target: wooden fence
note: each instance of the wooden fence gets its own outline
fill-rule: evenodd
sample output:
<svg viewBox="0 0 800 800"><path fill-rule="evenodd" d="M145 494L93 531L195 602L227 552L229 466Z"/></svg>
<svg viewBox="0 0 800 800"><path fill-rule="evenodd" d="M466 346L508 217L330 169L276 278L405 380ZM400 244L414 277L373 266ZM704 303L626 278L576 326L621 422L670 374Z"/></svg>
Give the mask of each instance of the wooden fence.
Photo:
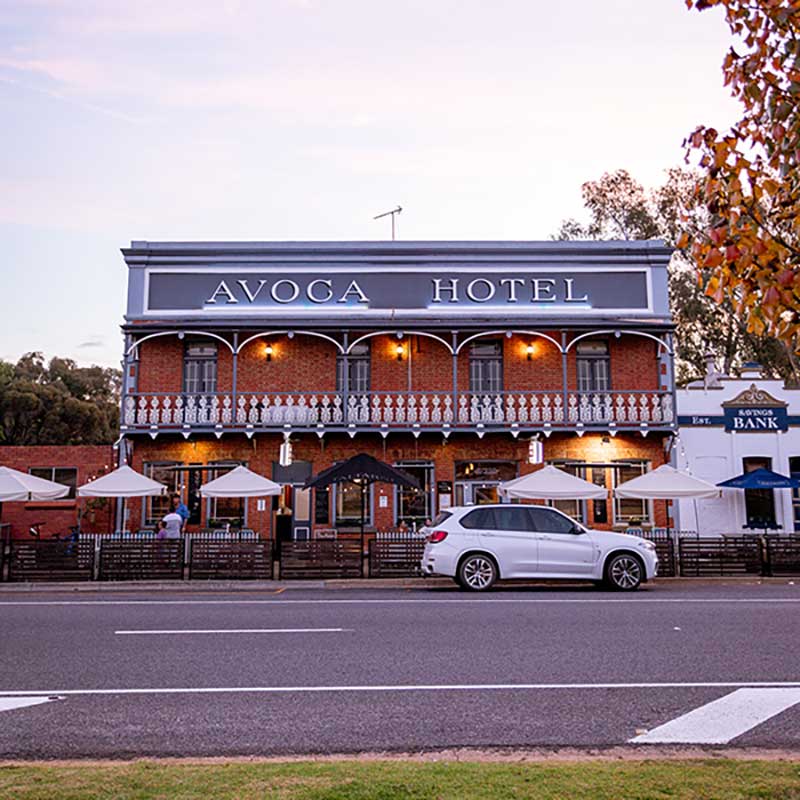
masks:
<svg viewBox="0 0 800 800"><path fill-rule="evenodd" d="M302 578L315 579L356 578L363 577L362 555L360 542L343 540L331 541L309 540L311 541L286 541L281 544L280 559L280 578L285 579L297 579Z"/></svg>
<svg viewBox="0 0 800 800"><path fill-rule="evenodd" d="M763 551L765 564L764 574L776 576L783 575L800 575L800 536L766 536L764 542L764 547Z"/></svg>
<svg viewBox="0 0 800 800"><path fill-rule="evenodd" d="M165 539L161 540L149 539L107 539L100 542L99 581L151 580L183 579L184 553L184 542L179 539Z"/></svg>
<svg viewBox="0 0 800 800"><path fill-rule="evenodd" d="M410 537L392 538L383 536L371 541L369 545L369 577L383 578L392 577L413 577L421 574L421 561L425 545L425 539L420 537Z"/></svg>
<svg viewBox="0 0 800 800"><path fill-rule="evenodd" d="M35 581L91 581L94 576L95 552L92 542L58 541L11 541L8 580L12 582Z"/></svg>
<svg viewBox="0 0 800 800"><path fill-rule="evenodd" d="M216 539L206 537L192 539L189 554L189 580L271 580L273 575L272 540L252 540L232 541L228 539Z"/></svg>
<svg viewBox="0 0 800 800"><path fill-rule="evenodd" d="M757 537L715 537L713 538L683 538L679 540L679 555L680 575L687 577L713 577L747 575L761 575L764 567L761 542Z"/></svg>

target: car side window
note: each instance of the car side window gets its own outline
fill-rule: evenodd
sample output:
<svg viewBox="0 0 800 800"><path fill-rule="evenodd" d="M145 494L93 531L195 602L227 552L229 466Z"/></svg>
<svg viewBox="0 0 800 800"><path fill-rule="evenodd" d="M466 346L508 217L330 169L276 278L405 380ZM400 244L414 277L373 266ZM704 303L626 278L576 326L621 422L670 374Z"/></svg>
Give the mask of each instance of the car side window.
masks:
<svg viewBox="0 0 800 800"><path fill-rule="evenodd" d="M535 531L528 513L528 509L521 506L516 507L500 508L494 508L494 527L499 530L508 531L520 531L531 532Z"/></svg>
<svg viewBox="0 0 800 800"><path fill-rule="evenodd" d="M528 511L531 513L536 531L543 532L561 534L571 534L575 526L574 522L568 518L548 508L540 507L529 507Z"/></svg>
<svg viewBox="0 0 800 800"><path fill-rule="evenodd" d="M493 509L489 508L479 508L470 512L463 517L460 522L461 527L468 529L485 529L495 527L492 513Z"/></svg>

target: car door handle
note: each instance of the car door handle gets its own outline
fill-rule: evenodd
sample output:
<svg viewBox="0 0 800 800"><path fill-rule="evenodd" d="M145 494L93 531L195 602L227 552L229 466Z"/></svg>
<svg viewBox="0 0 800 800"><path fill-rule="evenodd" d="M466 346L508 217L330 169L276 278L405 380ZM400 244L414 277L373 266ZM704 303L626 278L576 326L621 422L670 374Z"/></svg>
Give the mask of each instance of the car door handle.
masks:
<svg viewBox="0 0 800 800"><path fill-rule="evenodd" d="M543 535L541 534L537 537L541 540L551 540L553 537L549 535Z"/></svg>

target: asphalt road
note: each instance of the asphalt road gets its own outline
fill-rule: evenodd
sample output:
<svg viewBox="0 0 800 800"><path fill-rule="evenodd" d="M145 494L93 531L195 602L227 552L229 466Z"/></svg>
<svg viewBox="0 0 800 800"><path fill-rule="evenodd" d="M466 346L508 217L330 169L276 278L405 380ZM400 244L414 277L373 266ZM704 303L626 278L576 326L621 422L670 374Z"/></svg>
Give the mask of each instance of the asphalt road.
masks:
<svg viewBox="0 0 800 800"><path fill-rule="evenodd" d="M656 583L633 595L559 588L514 589L477 597L454 590L290 590L281 594L73 595L27 593L0 597L0 758L41 758L335 753L456 747L618 746L695 711L675 736L688 742L727 730L725 746L800 748L800 585L699 585Z"/></svg>

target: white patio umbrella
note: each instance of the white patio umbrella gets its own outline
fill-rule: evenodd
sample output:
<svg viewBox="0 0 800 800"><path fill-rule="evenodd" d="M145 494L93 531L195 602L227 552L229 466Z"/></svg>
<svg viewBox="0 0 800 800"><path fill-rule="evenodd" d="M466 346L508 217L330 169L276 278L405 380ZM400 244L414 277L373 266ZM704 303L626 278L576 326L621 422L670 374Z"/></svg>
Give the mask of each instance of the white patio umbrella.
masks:
<svg viewBox="0 0 800 800"><path fill-rule="evenodd" d="M9 467L0 467L0 502L24 501L29 500L47 500L63 498L69 493L70 487L62 484L28 474Z"/></svg>
<svg viewBox="0 0 800 800"><path fill-rule="evenodd" d="M617 486L614 491L615 496L622 498L675 500L680 499L692 499L695 516L695 527L699 529L699 515L696 500L700 498L714 498L720 496L720 489L707 481L697 478L668 465L663 465L658 468Z"/></svg>
<svg viewBox="0 0 800 800"><path fill-rule="evenodd" d="M721 489L708 482L690 475L666 464L615 487L614 493L617 497L635 499L664 499L707 498L718 497Z"/></svg>
<svg viewBox="0 0 800 800"><path fill-rule="evenodd" d="M115 470L88 483L78 488L78 495L84 497L106 497L123 498L153 496L165 494L167 490L166 486L137 472L127 465L122 465Z"/></svg>
<svg viewBox="0 0 800 800"><path fill-rule="evenodd" d="M500 485L500 490L511 497L525 499L601 499L607 496L607 490L566 472L551 465L547 465L537 471Z"/></svg>
<svg viewBox="0 0 800 800"><path fill-rule="evenodd" d="M121 513L122 527L125 528L125 502L126 498L164 495L168 491L166 486L137 472L127 465L122 465L109 473L79 487L77 492L80 497L108 497L122 499Z"/></svg>
<svg viewBox="0 0 800 800"><path fill-rule="evenodd" d="M280 485L269 479L256 473L241 464L232 470L202 486L200 490L201 495L205 497L230 498L256 498L281 494L282 489Z"/></svg>

